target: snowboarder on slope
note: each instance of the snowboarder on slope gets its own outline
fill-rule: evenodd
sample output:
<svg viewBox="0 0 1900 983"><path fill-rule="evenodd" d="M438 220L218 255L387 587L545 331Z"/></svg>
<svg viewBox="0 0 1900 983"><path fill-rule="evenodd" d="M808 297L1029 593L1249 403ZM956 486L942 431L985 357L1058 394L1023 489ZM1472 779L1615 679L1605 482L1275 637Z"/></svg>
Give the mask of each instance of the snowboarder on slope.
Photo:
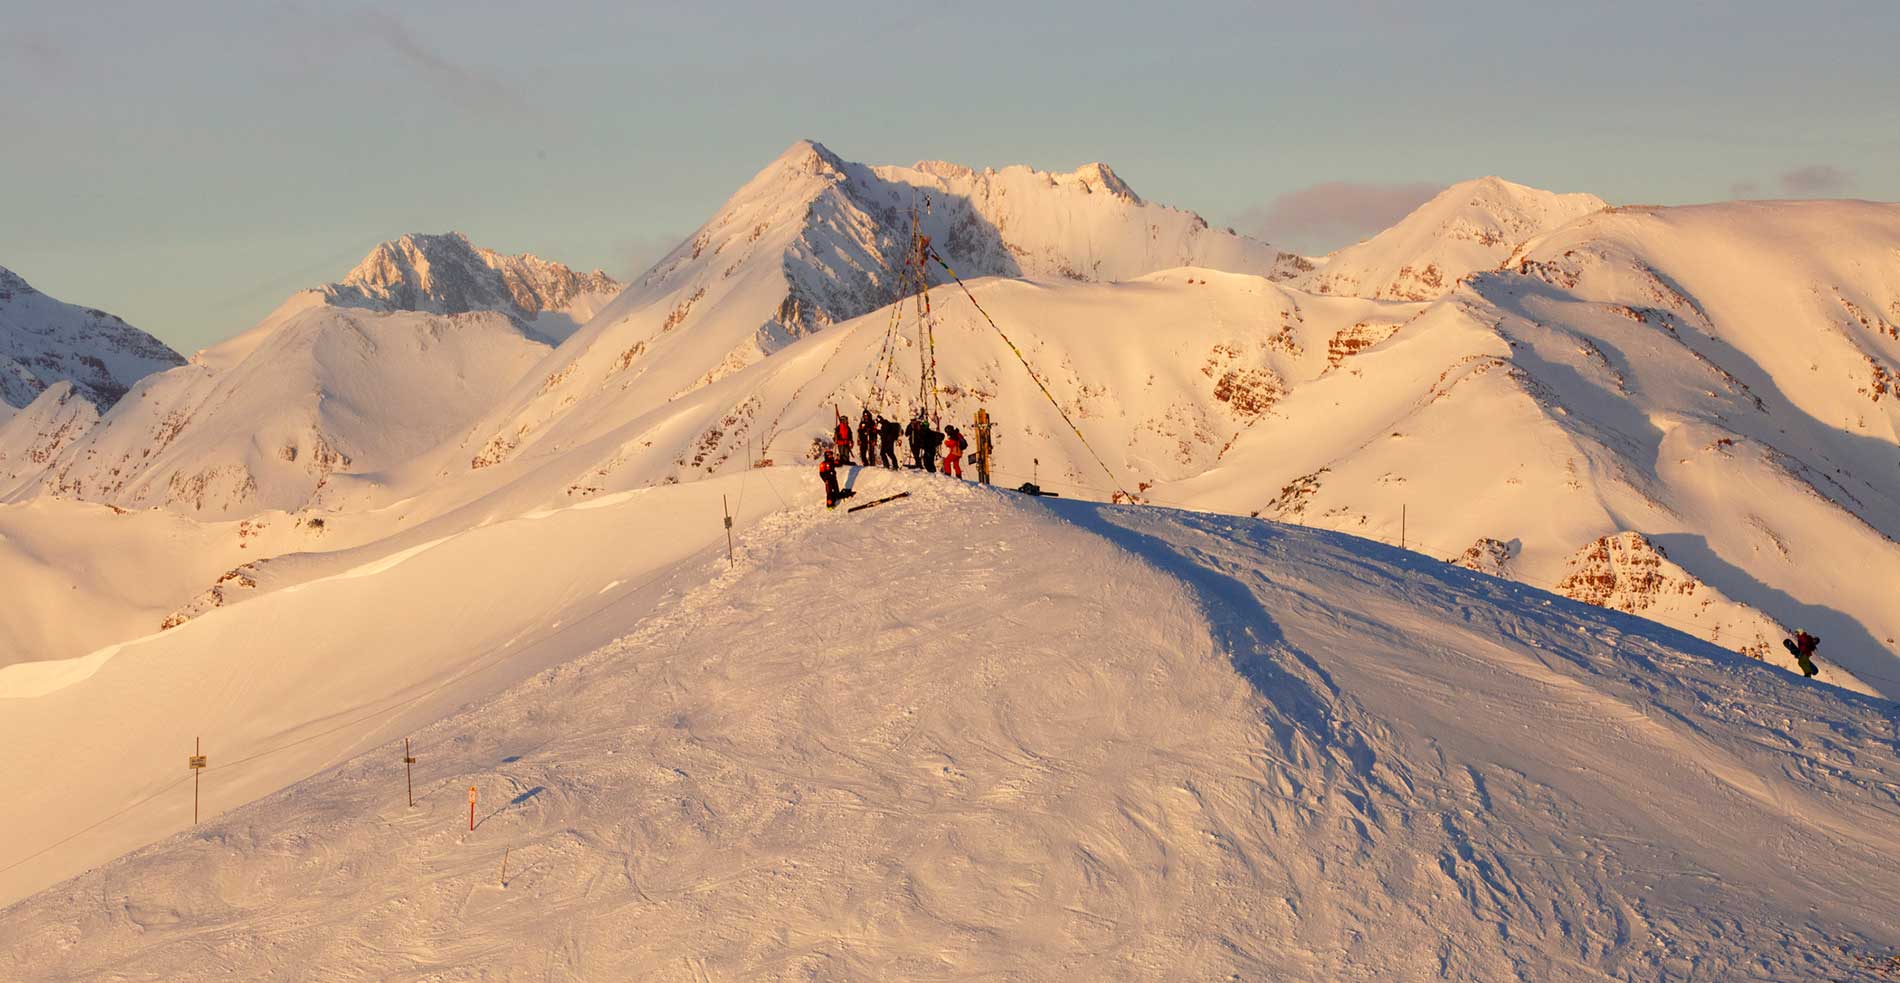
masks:
<svg viewBox="0 0 1900 983"><path fill-rule="evenodd" d="M1804 677L1812 678L1819 673L1812 660L1820 639L1802 629L1798 629L1793 640L1784 639L1784 645L1795 657Z"/></svg>
<svg viewBox="0 0 1900 983"><path fill-rule="evenodd" d="M966 441L956 425L952 424L946 427L944 437L946 454L942 466L942 474L953 475L960 480L962 476L960 461L966 447Z"/></svg>
<svg viewBox="0 0 1900 983"><path fill-rule="evenodd" d="M835 434L836 460L837 465L849 466L851 462L852 435L848 420L840 412L837 417Z"/></svg>
<svg viewBox="0 0 1900 983"><path fill-rule="evenodd" d="M862 412L858 426L857 439L860 464L867 467L872 466L875 460L873 449L877 433L877 427L871 411L867 406Z"/></svg>
<svg viewBox="0 0 1900 983"><path fill-rule="evenodd" d="M899 467L895 454L895 445L903 430L896 421L880 417L878 423L880 462L884 467L895 470Z"/></svg>

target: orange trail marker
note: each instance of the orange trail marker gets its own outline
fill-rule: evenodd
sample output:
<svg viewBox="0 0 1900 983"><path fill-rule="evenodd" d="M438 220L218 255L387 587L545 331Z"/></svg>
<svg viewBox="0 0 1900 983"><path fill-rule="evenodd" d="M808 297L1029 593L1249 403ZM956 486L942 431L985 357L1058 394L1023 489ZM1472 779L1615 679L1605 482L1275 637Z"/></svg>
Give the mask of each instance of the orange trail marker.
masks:
<svg viewBox="0 0 1900 983"><path fill-rule="evenodd" d="M475 828L475 813L478 791L476 786L470 786L469 791L469 828L472 832Z"/></svg>

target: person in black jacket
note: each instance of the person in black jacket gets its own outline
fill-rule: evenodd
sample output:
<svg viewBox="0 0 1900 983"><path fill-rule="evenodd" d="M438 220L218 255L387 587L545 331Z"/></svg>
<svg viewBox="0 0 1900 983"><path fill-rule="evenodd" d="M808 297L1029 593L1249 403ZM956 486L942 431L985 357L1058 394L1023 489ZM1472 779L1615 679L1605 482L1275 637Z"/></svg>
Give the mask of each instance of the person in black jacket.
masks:
<svg viewBox="0 0 1900 983"><path fill-rule="evenodd" d="M931 426L927 421L923 421L923 427L924 451L922 463L922 469L928 473L934 473L937 469L938 454L944 440L944 433Z"/></svg>
<svg viewBox="0 0 1900 983"><path fill-rule="evenodd" d="M924 469L924 453L927 440L925 436L929 427L920 409L913 417L905 428L904 432L912 459L912 468Z"/></svg>
<svg viewBox="0 0 1900 983"><path fill-rule="evenodd" d="M880 462L883 466L894 470L899 467L895 454L895 445L903 430L896 421L880 417L878 421L878 430L880 457Z"/></svg>
<svg viewBox="0 0 1900 983"><path fill-rule="evenodd" d="M872 451L879 432L870 408L866 407L862 410L857 433L857 439L860 465L870 467L876 462Z"/></svg>

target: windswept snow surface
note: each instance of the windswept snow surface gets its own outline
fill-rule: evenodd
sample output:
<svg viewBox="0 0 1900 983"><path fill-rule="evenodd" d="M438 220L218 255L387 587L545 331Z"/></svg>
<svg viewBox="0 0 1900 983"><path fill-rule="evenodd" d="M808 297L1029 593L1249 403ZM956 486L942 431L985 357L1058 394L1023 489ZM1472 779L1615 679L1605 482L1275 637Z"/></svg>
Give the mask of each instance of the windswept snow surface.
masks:
<svg viewBox="0 0 1900 983"><path fill-rule="evenodd" d="M175 775L178 751L202 735L213 765L206 777L206 816L269 793L555 663L572 659L623 633L667 588L679 562L724 546L721 495L743 521L784 506L789 474L761 475L647 490L556 509L519 508L494 516L454 515L357 548L271 560L291 573L256 573L266 583L241 603L203 607L180 626L158 633L157 622L101 655L0 667L0 743L17 762L58 763L62 781L0 800L0 827L38 849L124 808L131 811L25 862L0 856L0 898L13 899L168 834L190 821L189 794L147 799L160 789L183 790Z"/></svg>
<svg viewBox="0 0 1900 983"><path fill-rule="evenodd" d="M742 522L738 562L689 560L674 595L608 645L417 730L417 807L405 808L397 730L368 731L347 747L369 752L0 912L0 976L19 980L308 976L351 979L1667 979L1768 980L1873 978L1900 944L1900 768L1894 704L1799 680L1664 628L1347 536L1247 520L1016 497L934 478L857 473L859 501L906 489L912 497L852 516L803 505ZM178 828L184 787L128 819L145 828ZM589 563L590 577L624 576L569 545L539 555ZM84 821L89 811L8 839L25 844ZM141 741L188 747L183 718ZM374 584L451 549L446 543L359 583ZM214 798L243 777L207 772ZM436 619L437 632L460 631L460 610ZM226 686L234 708L263 694ZM172 752L152 785L182 773ZM286 675L259 659L247 678ZM480 790L473 833L464 790Z"/></svg>

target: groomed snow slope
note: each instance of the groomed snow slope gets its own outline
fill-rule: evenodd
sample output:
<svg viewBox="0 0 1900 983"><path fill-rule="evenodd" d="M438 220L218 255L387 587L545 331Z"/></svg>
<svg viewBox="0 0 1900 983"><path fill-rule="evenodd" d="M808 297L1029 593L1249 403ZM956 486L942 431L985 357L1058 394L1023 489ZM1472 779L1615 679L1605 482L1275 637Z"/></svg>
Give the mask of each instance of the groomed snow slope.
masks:
<svg viewBox="0 0 1900 983"><path fill-rule="evenodd" d="M668 602L621 640L417 732L418 806L405 809L399 740L302 783L0 912L0 976L10 979L235 978L486 979L1873 979L1900 939L1889 900L1900 887L1895 705L1804 682L1660 627L1338 534L1156 510L1033 501L936 479L860 473L860 500L903 487L913 498L850 517L802 505L745 525L738 567L703 566L704 585ZM465 788L479 787L478 829L467 831Z"/></svg>

